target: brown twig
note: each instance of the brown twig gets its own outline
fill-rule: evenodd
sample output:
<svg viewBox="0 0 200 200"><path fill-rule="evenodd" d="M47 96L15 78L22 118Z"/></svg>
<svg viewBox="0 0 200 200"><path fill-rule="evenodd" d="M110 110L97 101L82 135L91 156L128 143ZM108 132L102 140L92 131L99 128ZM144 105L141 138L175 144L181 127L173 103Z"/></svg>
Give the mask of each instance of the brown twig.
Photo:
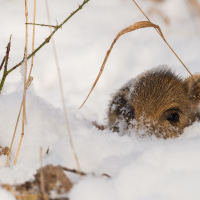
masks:
<svg viewBox="0 0 200 200"><path fill-rule="evenodd" d="M78 171L80 171L80 166L77 154L75 150L75 148L73 142L70 126L68 119L67 113L67 109L65 103L63 90L61 74L59 64L56 50L53 36L52 38L52 43L54 54L56 64L57 68L59 83L61 96L63 109L66 123L68 133L69 137L70 143L73 153L76 163ZM48 3L47 0L44 2L46 2L46 6L48 18L49 24L51 24L50 19L49 11L48 7ZM49 27L50 29L50 34L52 34L51 27ZM81 172L80 175L81 177Z"/></svg>
<svg viewBox="0 0 200 200"><path fill-rule="evenodd" d="M75 170L76 169L70 169L66 167L62 167L63 170L77 174L81 175L80 174L83 176L84 176L88 175L84 172Z"/></svg>
<svg viewBox="0 0 200 200"><path fill-rule="evenodd" d="M15 136L16 131L18 124L19 119L22 107L24 104L24 98L21 104L20 110L18 116L17 121L14 132L12 140L11 145L9 152L8 159L7 157L6 167L7 165L11 151L13 143ZM25 88L26 86L26 90L27 90L33 80L33 77L30 76L32 71L33 65L33 58L35 57L32 57L31 67L27 81ZM32 53L34 50L34 46L35 30L35 26L33 26L33 32L32 47ZM36 0L34 0L34 13L33 20L35 23L36 11ZM24 52L26 52L25 54L25 58L26 64L27 66L27 51ZM22 139L21 137L20 144L18 149L18 151L21 145ZM18 152L16 157L17 159L18 154ZM27 25L26 24L26 29L27 29ZM26 50L27 50L27 46L26 45ZM28 39L27 37L26 41ZM26 16L28 16L27 14ZM29 23L25 23L27 24ZM27 21L27 18L26 19ZM16 162L15 163L16 165Z"/></svg>
<svg viewBox="0 0 200 200"><path fill-rule="evenodd" d="M9 159L13 144L16 132L19 120L20 116L23 103L22 101L20 108L20 109L17 120L14 131L11 143L9 150L9 152L5 166L6 168L7 166Z"/></svg>
<svg viewBox="0 0 200 200"><path fill-rule="evenodd" d="M32 23L24 23L30 25L35 25L42 26L43 28L43 26L57 28L57 26L43 24L37 24L34 22Z"/></svg>
<svg viewBox="0 0 200 200"><path fill-rule="evenodd" d="M31 81L31 74L33 66L33 61L34 57L33 55L31 62L31 66L29 74L27 81L28 85L26 86L29 87L33 79L33 77ZM34 47L35 33L35 24L33 26L33 30L32 45L32 54L34 51ZM34 0L34 12L33 19L33 23L35 23L36 14L36 0Z"/></svg>
<svg viewBox="0 0 200 200"><path fill-rule="evenodd" d="M63 170L73 173L81 175L80 174L83 176L89 175L87 173L80 171L78 171L74 169L70 169L66 167L62 167ZM104 173L100 176L105 176L109 178L111 178L111 176L107 174ZM96 175L94 174L93 174L94 176Z"/></svg>
<svg viewBox="0 0 200 200"><path fill-rule="evenodd" d="M106 176L107 178L111 178L111 176L107 174L104 173L100 176Z"/></svg>
<svg viewBox="0 0 200 200"><path fill-rule="evenodd" d="M22 101L19 112L17 120L15 127L14 134L13 132L13 137L11 143L8 156L7 159L5 167L7 166L9 159L13 144L17 128L21 112L23 103L23 101ZM84 4L80 5L82 6L80 9L80 7L68 17L65 21L66 23L72 16L73 15L81 9L85 3L87 3L90 0L87 0L87 2L85 0ZM30 70L28 81L27 79L27 90L30 85L33 79L34 78L30 76L31 75L31 71ZM35 51L37 50L38 52L39 48L38 46L38 51L37 48L29 57L28 55L27 59L28 59L32 57L33 59L33 55L37 52ZM34 3L34 11L35 9L34 14L36 11L36 3ZM18 68L16 67L20 66L23 61L20 63L19 63L20 65L14 67ZM34 17L35 19L35 16ZM64 22L63 23L64 25ZM34 42L33 43L34 45Z"/></svg>

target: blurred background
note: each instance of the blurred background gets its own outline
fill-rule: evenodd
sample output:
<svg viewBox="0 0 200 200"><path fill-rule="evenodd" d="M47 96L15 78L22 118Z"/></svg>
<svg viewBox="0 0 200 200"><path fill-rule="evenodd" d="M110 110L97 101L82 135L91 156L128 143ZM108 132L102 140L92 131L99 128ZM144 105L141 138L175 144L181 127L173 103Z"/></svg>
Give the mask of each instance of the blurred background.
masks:
<svg viewBox="0 0 200 200"><path fill-rule="evenodd" d="M104 1L94 0L90 0L88 4L66 23L54 36L61 71L64 90L65 100L69 111L75 113L78 117L93 121L97 120L99 123L103 123L106 116L106 111L113 92L118 89L130 79L147 70L160 65L167 65L173 68L180 76L185 77L189 76L189 74L156 32L153 28L146 28L122 35L115 45L106 64L105 69L97 85L85 105L79 111L78 109L85 99L88 94L99 71L107 51L118 32L130 25L139 21L147 20L136 6L132 0L108 0ZM192 73L196 73L200 72L199 63L200 65L200 0L136 0L143 10L148 16L153 23L159 25L166 39ZM0 13L0 25L1 29L0 40L0 61L4 57L7 45L10 35L12 35L12 41L8 68L11 68L22 60L24 56L25 36L25 8L24 1L16 0L1 0ZM34 80L30 89L37 95L44 99L55 107L61 107L61 98L57 73L52 46L49 42L36 55L34 59L34 65L32 73ZM48 0L52 26L60 23L65 19L82 3L82 0ZM19 68L10 73L6 80L2 95L5 95L17 90L23 93L23 88L22 77ZM48 24L46 11L45 0L39 0L37 3L36 23ZM36 26L35 49L49 36L49 27ZM28 0L28 18L29 22L33 22L33 0ZM31 54L32 34L32 25L29 25L29 40L28 53ZM31 60L29 60L28 65L30 70ZM2 71L0 71L0 79L2 76Z"/></svg>

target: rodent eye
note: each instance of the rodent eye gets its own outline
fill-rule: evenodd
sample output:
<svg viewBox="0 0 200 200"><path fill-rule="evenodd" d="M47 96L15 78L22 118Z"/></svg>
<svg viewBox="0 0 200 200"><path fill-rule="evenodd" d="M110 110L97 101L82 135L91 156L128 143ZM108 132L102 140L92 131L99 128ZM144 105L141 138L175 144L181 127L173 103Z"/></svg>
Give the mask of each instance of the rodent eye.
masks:
<svg viewBox="0 0 200 200"><path fill-rule="evenodd" d="M129 119L134 119L135 117L135 113L132 111L130 111L126 114Z"/></svg>
<svg viewBox="0 0 200 200"><path fill-rule="evenodd" d="M180 117L178 113L172 113L167 119L168 121L173 122L179 122L179 119Z"/></svg>

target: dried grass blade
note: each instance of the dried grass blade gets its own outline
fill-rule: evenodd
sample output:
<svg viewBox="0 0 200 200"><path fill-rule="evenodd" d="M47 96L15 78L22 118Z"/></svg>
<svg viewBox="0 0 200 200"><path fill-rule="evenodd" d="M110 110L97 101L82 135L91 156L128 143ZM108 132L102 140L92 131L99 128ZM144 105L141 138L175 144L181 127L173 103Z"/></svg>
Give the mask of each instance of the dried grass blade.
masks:
<svg viewBox="0 0 200 200"><path fill-rule="evenodd" d="M22 114L23 112L22 121L22 130L21 137L17 152L14 163L15 166L17 161L17 160L21 145L24 134L24 128L26 121L26 98L27 82L27 52L28 48L27 50L28 38L28 25L26 25L26 29L25 42L25 65L24 82L24 88L22 104L23 104L22 109L23 107ZM26 23L28 23L28 13L27 4L27 0L25 0L25 11Z"/></svg>
<svg viewBox="0 0 200 200"><path fill-rule="evenodd" d="M67 130L68 130L69 139L70 143L73 153L77 167L80 177L81 179L81 171L79 162L77 154L75 150L75 148L73 142L70 126L67 113L67 109L65 104L63 88L62 80L61 75L59 63L57 53L55 46L55 44L51 29L51 27L49 27L50 31L50 35L52 35L52 43L54 55L57 69L58 76L59 82L60 91L61 95L62 104L65 118ZM47 0L45 1L46 3L47 15L48 17L49 25L51 25L50 18L49 10L48 6L48 2ZM90 0L84 0L85 3L89 1Z"/></svg>
<svg viewBox="0 0 200 200"><path fill-rule="evenodd" d="M155 29L158 33L163 39L168 46L174 54L182 64L191 76L195 81L195 82L199 84L195 77L194 77L186 66L176 53L169 44L163 37L163 35L161 35L159 31L157 31L159 30L155 28ZM150 23L151 21L150 20L140 7L136 2L135 0L133 0L133 1L138 8L143 14L147 19Z"/></svg>
<svg viewBox="0 0 200 200"><path fill-rule="evenodd" d="M12 148L12 147L14 140L18 124L20 115L21 113L22 108L23 104L23 99L20 107L20 109L17 120L15 127L14 133L13 136L10 147L9 152L6 163L5 167L7 167L7 166L9 159ZM33 63L33 59L34 55L32 58L31 67L29 74L29 76L27 80L27 84L26 91L32 82L33 80L33 78L34 77L30 76L32 71ZM32 53L34 50L34 46L35 30L35 26L33 26L33 32L32 47ZM36 11L36 0L34 0L34 13L33 20L35 23Z"/></svg>
<svg viewBox="0 0 200 200"><path fill-rule="evenodd" d="M103 71L108 58L113 47L116 42L119 38L121 36L124 34L128 33L129 32L135 31L135 30L143 28L152 27L158 30L158 31L163 39L164 41L165 39L161 30L159 26L150 22L151 21L141 21L136 23L135 23L132 25L120 31L116 37L111 45L109 50L107 52L99 73L87 97L83 103L80 107L79 109L83 106L89 97L91 93L96 85Z"/></svg>
<svg viewBox="0 0 200 200"><path fill-rule="evenodd" d="M5 166L6 168L9 160L9 159L13 144L16 132L19 120L22 108L23 104L23 101L22 101L20 109L17 120L15 127L15 128L12 139L11 144L9 149L9 153L7 157L7 160Z"/></svg>
<svg viewBox="0 0 200 200"><path fill-rule="evenodd" d="M29 87L33 79L33 77L31 81L30 79L33 66L33 62L34 56L32 56L31 65L30 71L29 74L27 81L28 84L26 85L28 85L27 88ZM35 34L35 24L33 26L33 30L32 45L32 54L34 52L34 48ZM33 19L33 23L35 23L36 16L36 0L34 0L34 12Z"/></svg>

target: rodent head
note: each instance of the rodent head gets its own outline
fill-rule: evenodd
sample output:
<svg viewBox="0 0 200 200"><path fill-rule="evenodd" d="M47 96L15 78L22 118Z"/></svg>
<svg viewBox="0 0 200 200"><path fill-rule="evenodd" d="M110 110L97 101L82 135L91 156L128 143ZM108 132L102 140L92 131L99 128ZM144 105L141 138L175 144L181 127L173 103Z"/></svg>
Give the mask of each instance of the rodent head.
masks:
<svg viewBox="0 0 200 200"><path fill-rule="evenodd" d="M154 135L165 138L172 137L176 137L180 135L185 127L189 126L193 122L194 122L199 115L198 109L200 86L194 82L192 78L189 78L185 80L176 75L169 69L164 68L159 70L151 70L141 76L135 80L130 81L115 94L109 108L109 127L114 131L120 131L124 132L133 128L137 130L144 128L149 135Z"/></svg>

